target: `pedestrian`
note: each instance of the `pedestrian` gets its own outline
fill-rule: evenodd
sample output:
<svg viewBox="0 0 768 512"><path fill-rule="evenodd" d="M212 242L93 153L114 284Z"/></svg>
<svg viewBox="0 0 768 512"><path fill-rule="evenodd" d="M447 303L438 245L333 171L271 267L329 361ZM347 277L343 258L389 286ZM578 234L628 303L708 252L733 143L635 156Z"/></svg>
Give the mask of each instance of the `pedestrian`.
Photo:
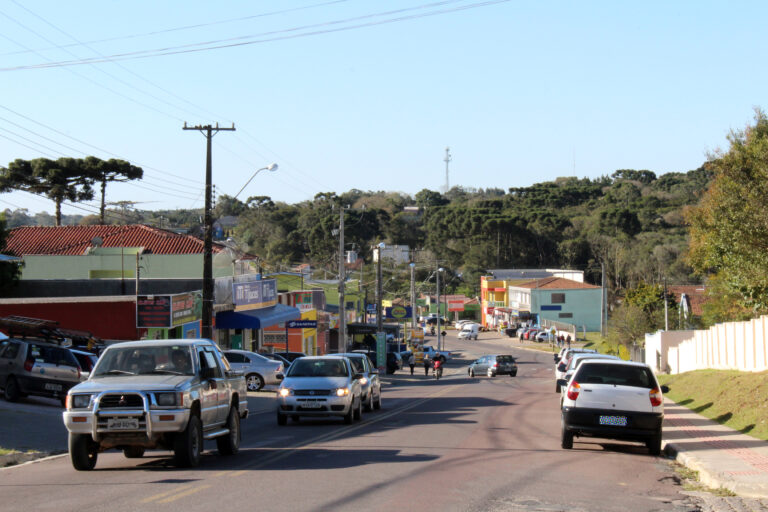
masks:
<svg viewBox="0 0 768 512"><path fill-rule="evenodd" d="M415 358L412 352L409 356L408 360L408 364L410 368L410 371L411 375L414 375L415 362Z"/></svg>
<svg viewBox="0 0 768 512"><path fill-rule="evenodd" d="M427 357L423 357L423 362L425 371L425 375L428 376L429 375L430 361Z"/></svg>
<svg viewBox="0 0 768 512"><path fill-rule="evenodd" d="M567 347L570 349L571 345L571 338L569 333L566 338Z"/></svg>

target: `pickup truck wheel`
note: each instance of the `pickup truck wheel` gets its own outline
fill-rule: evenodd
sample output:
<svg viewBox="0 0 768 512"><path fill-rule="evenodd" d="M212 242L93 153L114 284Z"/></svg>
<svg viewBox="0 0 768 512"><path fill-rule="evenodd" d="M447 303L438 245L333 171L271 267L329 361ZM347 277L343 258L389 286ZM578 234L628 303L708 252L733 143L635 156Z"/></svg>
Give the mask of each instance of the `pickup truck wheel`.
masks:
<svg viewBox="0 0 768 512"><path fill-rule="evenodd" d="M69 433L68 440L68 448L72 464L75 469L79 471L90 471L95 467L98 456L98 444L93 441L91 436L87 434L79 434Z"/></svg>
<svg viewBox="0 0 768 512"><path fill-rule="evenodd" d="M262 389L264 385L264 381L263 377L258 374L253 373L246 376L246 380L247 386L248 391L258 391Z"/></svg>
<svg viewBox="0 0 768 512"><path fill-rule="evenodd" d="M175 464L180 467L194 467L198 465L200 461L203 443L202 434L201 421L199 417L193 415L190 418L186 428L183 432L176 434L174 441L174 450Z"/></svg>
<svg viewBox="0 0 768 512"><path fill-rule="evenodd" d="M226 424L226 428L230 431L228 434L216 438L217 448L221 455L233 455L238 453L241 439L240 420L237 408L233 407L230 407L229 413Z"/></svg>
<svg viewBox="0 0 768 512"><path fill-rule="evenodd" d="M5 399L9 402L16 402L20 397L20 391L17 383L15 377L10 377L7 381L5 385L4 391L4 395Z"/></svg>
<svg viewBox="0 0 768 512"><path fill-rule="evenodd" d="M277 415L277 421L278 425L283 426L287 425L287 415L283 414L282 414L278 412Z"/></svg>
<svg viewBox="0 0 768 512"><path fill-rule="evenodd" d="M126 458L142 458L145 452L145 448L141 446L131 446L123 449L123 453Z"/></svg>

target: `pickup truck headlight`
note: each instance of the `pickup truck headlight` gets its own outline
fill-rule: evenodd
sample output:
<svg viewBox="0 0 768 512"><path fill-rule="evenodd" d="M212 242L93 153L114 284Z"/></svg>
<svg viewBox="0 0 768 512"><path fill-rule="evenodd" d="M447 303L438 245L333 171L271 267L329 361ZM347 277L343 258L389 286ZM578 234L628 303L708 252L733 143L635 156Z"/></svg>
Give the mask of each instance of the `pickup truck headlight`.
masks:
<svg viewBox="0 0 768 512"><path fill-rule="evenodd" d="M182 397L181 393L171 392L163 392L161 393L155 393L155 400L157 405L163 407L181 406Z"/></svg>
<svg viewBox="0 0 768 512"><path fill-rule="evenodd" d="M92 399L92 394L77 394L75 395L71 395L70 402L72 409L83 409L90 408Z"/></svg>
<svg viewBox="0 0 768 512"><path fill-rule="evenodd" d="M339 397L348 396L350 393L350 389L346 387L342 388L338 388L332 391L332 394L334 394Z"/></svg>

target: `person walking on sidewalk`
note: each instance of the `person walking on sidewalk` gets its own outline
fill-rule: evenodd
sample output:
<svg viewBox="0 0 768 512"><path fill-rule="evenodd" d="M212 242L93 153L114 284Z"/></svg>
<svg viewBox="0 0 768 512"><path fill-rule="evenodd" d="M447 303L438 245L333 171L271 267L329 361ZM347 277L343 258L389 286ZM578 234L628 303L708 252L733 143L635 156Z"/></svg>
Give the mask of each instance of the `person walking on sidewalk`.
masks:
<svg viewBox="0 0 768 512"><path fill-rule="evenodd" d="M429 375L429 371L431 364L431 363L430 359L425 356L423 358L423 362L424 366L425 374L427 377Z"/></svg>
<svg viewBox="0 0 768 512"><path fill-rule="evenodd" d="M410 368L410 375L414 375L415 362L415 358L413 354L414 353L411 353L408 358L408 364Z"/></svg>

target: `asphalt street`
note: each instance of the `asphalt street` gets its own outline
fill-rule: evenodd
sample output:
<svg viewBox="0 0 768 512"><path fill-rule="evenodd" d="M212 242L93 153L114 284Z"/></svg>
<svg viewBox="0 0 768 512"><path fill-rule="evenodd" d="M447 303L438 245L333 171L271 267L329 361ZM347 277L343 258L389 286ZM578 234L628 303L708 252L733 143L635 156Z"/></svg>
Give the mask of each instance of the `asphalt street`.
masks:
<svg viewBox="0 0 768 512"><path fill-rule="evenodd" d="M419 372L412 376L406 370L385 378L383 410L364 414L363 421L348 426L335 419L303 420L281 427L276 424L271 392L261 392L249 397L252 416L243 423L243 445L239 454L228 458L217 455L214 442L209 442L200 468L182 470L172 466L169 452L151 452L141 459L126 459L120 452L101 453L94 472L76 472L65 455L0 471L0 510L117 511L182 509L191 511L259 509L265 511L391 510L500 511L680 511L707 510L700 499L683 490L668 459L650 456L641 444L577 438L573 451L560 449L558 395L554 393L552 354L520 349L506 339L459 341L449 335L446 347L456 352L440 382ZM479 354L508 352L518 357L518 377L468 378L465 366Z"/></svg>

